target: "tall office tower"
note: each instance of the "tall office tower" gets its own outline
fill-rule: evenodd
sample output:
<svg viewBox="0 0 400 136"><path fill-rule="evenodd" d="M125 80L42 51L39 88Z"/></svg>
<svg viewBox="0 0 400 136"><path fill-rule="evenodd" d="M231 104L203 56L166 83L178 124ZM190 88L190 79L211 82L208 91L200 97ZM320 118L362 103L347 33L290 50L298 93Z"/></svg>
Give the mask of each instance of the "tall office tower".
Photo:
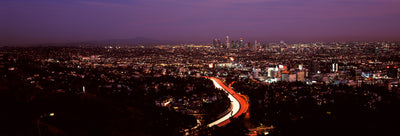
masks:
<svg viewBox="0 0 400 136"><path fill-rule="evenodd" d="M213 46L216 47L218 46L218 40L217 39L213 39Z"/></svg>
<svg viewBox="0 0 400 136"><path fill-rule="evenodd" d="M258 46L257 40L255 40L255 43L252 49L254 51L258 50L257 49L257 45Z"/></svg>
<svg viewBox="0 0 400 136"><path fill-rule="evenodd" d="M242 48L244 46L243 43L243 38L240 38L239 47L240 48Z"/></svg>
<svg viewBox="0 0 400 136"><path fill-rule="evenodd" d="M230 48L229 36L226 36L226 48Z"/></svg>
<svg viewBox="0 0 400 136"><path fill-rule="evenodd" d="M260 47L263 48L266 50L268 49L268 45L266 43L262 43L264 44Z"/></svg>
<svg viewBox="0 0 400 136"><path fill-rule="evenodd" d="M240 48L239 41L235 41L235 48Z"/></svg>

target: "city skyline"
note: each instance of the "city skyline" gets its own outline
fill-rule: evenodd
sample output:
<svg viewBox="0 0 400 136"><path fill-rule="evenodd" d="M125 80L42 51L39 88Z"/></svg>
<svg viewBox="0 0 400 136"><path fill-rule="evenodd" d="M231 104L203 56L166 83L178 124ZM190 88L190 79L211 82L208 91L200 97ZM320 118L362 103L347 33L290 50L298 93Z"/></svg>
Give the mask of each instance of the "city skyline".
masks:
<svg viewBox="0 0 400 136"><path fill-rule="evenodd" d="M139 46L104 45L85 43L60 44L60 46L16 47L0 47L0 75L1 79L0 86L1 97L5 108L2 112L5 116L1 116L6 131L0 131L0 135L52 135L63 134L72 136L90 134L102 135L106 134L135 135L218 135L266 135L270 136L303 135L394 135L397 131L400 111L396 109L400 106L400 42L334 42L324 43L320 42L304 43L287 42L262 44L258 41L246 44L242 40L229 43L232 37L226 37L227 44L224 39L214 40L213 45L181 44L177 45Z"/></svg>
<svg viewBox="0 0 400 136"><path fill-rule="evenodd" d="M307 0L300 1L288 0L256 0L242 1L236 0L194 1L172 0L120 0L111 2L103 0L71 1L61 1L39 0L34 2L25 0L11 1L7 0L0 2L1 11L0 16L5 19L1 21L0 44L42 43L53 42L73 42L115 39L129 39L137 37L144 37L159 40L186 41L210 41L215 38L222 39L228 35L232 39L243 38L250 41L258 40L271 41L331 41L335 40L346 41L363 40L367 41L382 40L397 40L400 36L399 30L400 16L399 1L391 0L329 0L325 1Z"/></svg>

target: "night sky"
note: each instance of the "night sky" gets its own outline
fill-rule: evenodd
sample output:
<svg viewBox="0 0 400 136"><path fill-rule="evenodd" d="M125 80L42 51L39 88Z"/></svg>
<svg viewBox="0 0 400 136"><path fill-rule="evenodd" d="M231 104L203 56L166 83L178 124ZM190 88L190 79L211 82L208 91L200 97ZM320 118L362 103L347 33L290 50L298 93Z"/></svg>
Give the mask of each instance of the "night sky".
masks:
<svg viewBox="0 0 400 136"><path fill-rule="evenodd" d="M400 0L111 0L0 0L0 43L29 43L52 42L65 42L112 39L126 39L138 37L144 37L159 40L192 41L210 41L214 38L224 39L227 34L234 39L242 37L246 40L263 40L267 41L286 40L304 41L309 40L400 40Z"/></svg>

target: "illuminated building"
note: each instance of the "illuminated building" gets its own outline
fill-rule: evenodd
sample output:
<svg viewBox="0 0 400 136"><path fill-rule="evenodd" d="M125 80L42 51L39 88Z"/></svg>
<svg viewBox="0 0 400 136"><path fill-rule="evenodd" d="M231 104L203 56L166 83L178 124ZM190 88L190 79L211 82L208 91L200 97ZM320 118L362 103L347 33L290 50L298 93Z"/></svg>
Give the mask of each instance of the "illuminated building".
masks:
<svg viewBox="0 0 400 136"><path fill-rule="evenodd" d="M243 43L243 38L240 38L239 44L239 48L242 48L244 46Z"/></svg>
<svg viewBox="0 0 400 136"><path fill-rule="evenodd" d="M267 71L267 77L273 77L274 73L272 72L274 72L274 68L268 68Z"/></svg>
<svg viewBox="0 0 400 136"><path fill-rule="evenodd" d="M220 63L215 65L217 66L215 67L222 68L233 68L235 65L231 63Z"/></svg>
<svg viewBox="0 0 400 136"><path fill-rule="evenodd" d="M262 70L260 69L253 68L253 78L258 79L259 77L259 72Z"/></svg>
<svg viewBox="0 0 400 136"><path fill-rule="evenodd" d="M229 36L226 36L226 48L230 48Z"/></svg>
<svg viewBox="0 0 400 136"><path fill-rule="evenodd" d="M208 68L214 68L214 64L210 63L208 66L210 67Z"/></svg>
<svg viewBox="0 0 400 136"><path fill-rule="evenodd" d="M333 63L332 66L332 72L337 72L338 70L338 64L337 63Z"/></svg>
<svg viewBox="0 0 400 136"><path fill-rule="evenodd" d="M289 76L289 82L293 82L297 81L297 74L293 73L294 74L290 73Z"/></svg>
<svg viewBox="0 0 400 136"><path fill-rule="evenodd" d="M289 82L289 73L291 72L287 71L282 71L281 76L281 81L284 81Z"/></svg>
<svg viewBox="0 0 400 136"><path fill-rule="evenodd" d="M217 39L213 39L213 47L215 47L220 46L218 44L218 40Z"/></svg>
<svg viewBox="0 0 400 136"><path fill-rule="evenodd" d="M257 43L258 45L257 40L255 40L255 42L251 49L254 51L258 50L257 49Z"/></svg>
<svg viewBox="0 0 400 136"><path fill-rule="evenodd" d="M296 80L300 82L304 82L305 80L305 72L303 71L299 71L296 73L296 77L297 79Z"/></svg>

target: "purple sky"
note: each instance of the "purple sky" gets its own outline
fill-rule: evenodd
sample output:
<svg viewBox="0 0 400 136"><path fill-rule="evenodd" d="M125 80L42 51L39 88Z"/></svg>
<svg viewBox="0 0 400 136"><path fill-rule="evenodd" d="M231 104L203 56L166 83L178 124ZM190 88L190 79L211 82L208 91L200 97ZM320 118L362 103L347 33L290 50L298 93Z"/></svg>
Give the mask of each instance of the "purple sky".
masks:
<svg viewBox="0 0 400 136"><path fill-rule="evenodd" d="M1 0L0 5L0 43L24 43L57 42L132 38L139 37L146 37L151 39L185 41L193 40L200 41L210 41L214 38L223 39L227 34L234 39L242 37L246 40L271 40L275 41L282 40L400 40L400 0L112 0Z"/></svg>

